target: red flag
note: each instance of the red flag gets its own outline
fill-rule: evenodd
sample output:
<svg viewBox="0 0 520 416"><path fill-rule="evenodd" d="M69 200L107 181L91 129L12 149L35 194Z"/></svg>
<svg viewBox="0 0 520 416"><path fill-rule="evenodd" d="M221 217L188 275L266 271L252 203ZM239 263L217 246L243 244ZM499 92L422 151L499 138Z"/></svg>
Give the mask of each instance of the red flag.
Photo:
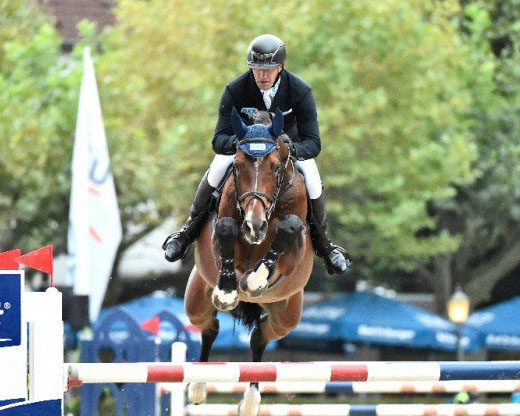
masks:
<svg viewBox="0 0 520 416"><path fill-rule="evenodd" d="M3 270L17 270L19 269L19 265L17 261L15 259L21 256L21 249L15 249L13 250L8 251L1 253L0 254L0 269Z"/></svg>
<svg viewBox="0 0 520 416"><path fill-rule="evenodd" d="M141 323L140 325L141 329L154 334L157 335L159 331L160 320L161 319L157 316Z"/></svg>
<svg viewBox="0 0 520 416"><path fill-rule="evenodd" d="M52 245L48 245L39 249L35 250L15 259L16 262L50 275L52 279L53 271L53 249Z"/></svg>

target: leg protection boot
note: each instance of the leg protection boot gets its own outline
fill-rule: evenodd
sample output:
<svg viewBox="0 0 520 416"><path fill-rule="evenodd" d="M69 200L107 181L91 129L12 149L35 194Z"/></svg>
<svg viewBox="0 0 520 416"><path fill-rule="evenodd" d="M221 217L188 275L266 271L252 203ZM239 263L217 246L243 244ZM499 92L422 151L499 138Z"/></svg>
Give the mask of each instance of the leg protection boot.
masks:
<svg viewBox="0 0 520 416"><path fill-rule="evenodd" d="M180 230L169 235L164 242L162 247L165 252L165 256L166 260L173 262L177 260L185 258L193 241L197 238L202 228L206 221L210 206L211 199L214 188L207 182L208 172L206 172L199 185L192 204L189 218Z"/></svg>
<svg viewBox="0 0 520 416"><path fill-rule="evenodd" d="M329 274L341 274L347 271L351 263L350 257L345 249L331 243L327 235L327 219L325 207L325 200L323 192L320 197L316 199L310 199L311 207L311 237L315 252L318 256L323 258Z"/></svg>

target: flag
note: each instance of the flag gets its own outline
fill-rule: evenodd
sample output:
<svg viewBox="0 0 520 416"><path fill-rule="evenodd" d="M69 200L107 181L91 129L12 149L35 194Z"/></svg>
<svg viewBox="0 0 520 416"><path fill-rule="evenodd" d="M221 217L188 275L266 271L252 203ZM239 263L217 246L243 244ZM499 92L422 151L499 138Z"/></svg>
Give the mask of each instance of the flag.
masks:
<svg viewBox="0 0 520 416"><path fill-rule="evenodd" d="M73 286L75 295L88 296L90 322L94 321L99 313L109 280L115 256L122 237L122 230L114 183L109 164L109 157L93 63L89 49L85 47L83 57L83 76L81 84L72 163L72 182L70 200L68 240L68 280Z"/></svg>

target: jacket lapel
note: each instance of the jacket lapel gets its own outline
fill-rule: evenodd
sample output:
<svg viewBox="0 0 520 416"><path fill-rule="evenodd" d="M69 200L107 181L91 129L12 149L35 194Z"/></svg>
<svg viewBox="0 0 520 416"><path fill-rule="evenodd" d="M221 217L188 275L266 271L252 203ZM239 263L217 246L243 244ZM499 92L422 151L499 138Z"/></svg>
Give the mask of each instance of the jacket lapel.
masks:
<svg viewBox="0 0 520 416"><path fill-rule="evenodd" d="M286 70L282 70L280 77L280 84L276 93L272 101L269 111L275 112L277 107L280 107L281 103L285 102L285 97L288 93L288 86L287 75L285 71ZM283 111L287 109L282 109Z"/></svg>
<svg viewBox="0 0 520 416"><path fill-rule="evenodd" d="M252 72L250 70L250 72L247 85L248 90L247 94L248 96L253 98L254 104L253 106L259 110L262 110L266 111L267 109L263 100L263 96L255 82L254 79Z"/></svg>

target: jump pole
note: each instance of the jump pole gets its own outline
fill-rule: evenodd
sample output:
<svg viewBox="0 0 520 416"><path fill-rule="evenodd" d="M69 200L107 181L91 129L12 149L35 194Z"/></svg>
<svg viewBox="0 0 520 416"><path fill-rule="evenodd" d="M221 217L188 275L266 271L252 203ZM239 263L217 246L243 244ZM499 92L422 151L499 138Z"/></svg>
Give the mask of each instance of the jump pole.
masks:
<svg viewBox="0 0 520 416"><path fill-rule="evenodd" d="M70 385L80 385L86 383L147 383L170 382L260 382L297 381L301 382L390 381L433 381L456 380L520 380L520 361L494 361L492 362L326 362L292 363L287 362L255 363L234 362L220 363L184 363L180 364L162 363L91 363L65 364L65 371Z"/></svg>
<svg viewBox="0 0 520 416"><path fill-rule="evenodd" d="M429 405L417 404L413 405L409 404L405 405L395 404L373 405L316 404L302 405L287 405L278 404L274 405L260 405L259 416L386 416L516 416L520 415L520 404L498 404L494 405L484 404L455 405L449 404ZM238 416L237 405L215 404L211 405L190 405L186 407L185 416Z"/></svg>
<svg viewBox="0 0 520 416"><path fill-rule="evenodd" d="M371 382L259 382L259 393L285 394L289 393L306 394L350 394L363 393L408 394L419 393L423 394L438 393L457 393L461 391L476 393L508 393L520 390L520 381L504 380L473 380L469 381L449 381L429 382L425 381L407 382L387 381ZM249 386L248 382L234 383L227 383L211 382L206 385L207 393L244 393ZM161 383L161 394L170 393L178 383Z"/></svg>

